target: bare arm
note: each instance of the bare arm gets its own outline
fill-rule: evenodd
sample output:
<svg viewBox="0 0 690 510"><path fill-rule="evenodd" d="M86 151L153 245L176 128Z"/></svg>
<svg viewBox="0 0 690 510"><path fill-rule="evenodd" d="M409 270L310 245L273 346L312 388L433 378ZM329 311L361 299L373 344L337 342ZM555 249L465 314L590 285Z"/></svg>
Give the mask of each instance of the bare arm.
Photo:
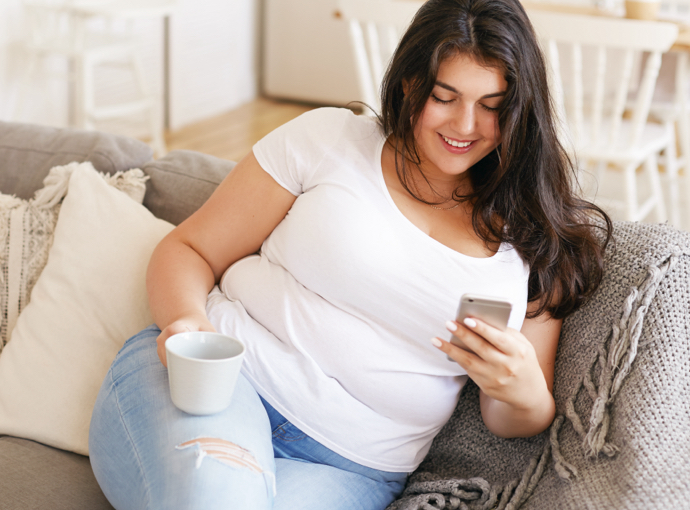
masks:
<svg viewBox="0 0 690 510"><path fill-rule="evenodd" d="M213 286L232 263L258 250L265 239L285 216L296 198L261 168L254 155L251 153L236 165L204 205L163 239L156 248L149 263L147 275L147 288L152 316L162 332L158 339L158 355L166 365L164 342L172 334L187 331L214 331L205 314L206 297Z"/></svg>
<svg viewBox="0 0 690 510"><path fill-rule="evenodd" d="M550 425L555 415L555 405L552 392L555 358L562 321L543 315L535 319L526 319L520 332L510 329L506 332L502 332L478 320L473 328L465 324L452 323L457 329L453 332L473 353L442 341L440 349L448 354L467 370L468 374L480 386L480 403L482 416L487 428L500 437L528 437L540 433Z"/></svg>
<svg viewBox="0 0 690 510"><path fill-rule="evenodd" d="M521 402L512 405L488 396L485 392L480 392L480 402L483 420L489 429L495 434L501 437L529 437L544 431L552 422L555 415L555 403L552 395L555 359L562 321L543 315L536 318L525 320L521 329L522 334L531 343L537 358L542 377L535 377L534 389L526 394ZM523 356L528 357L528 349L524 349Z"/></svg>

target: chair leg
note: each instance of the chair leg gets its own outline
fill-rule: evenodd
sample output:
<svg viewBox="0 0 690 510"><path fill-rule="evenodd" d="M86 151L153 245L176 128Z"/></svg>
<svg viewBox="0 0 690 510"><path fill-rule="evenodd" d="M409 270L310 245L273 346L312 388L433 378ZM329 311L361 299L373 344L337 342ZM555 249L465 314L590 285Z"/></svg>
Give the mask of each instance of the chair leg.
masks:
<svg viewBox="0 0 690 510"><path fill-rule="evenodd" d="M602 182L604 177L607 164L607 162L603 161L599 161L597 162L596 171L596 178L598 182Z"/></svg>
<svg viewBox="0 0 690 510"><path fill-rule="evenodd" d="M624 175L625 201L625 219L629 221L636 221L640 218L637 218L638 213L637 196L636 169L635 164L627 164L623 170Z"/></svg>
<svg viewBox="0 0 690 510"><path fill-rule="evenodd" d="M147 110L152 140L151 144L155 152L157 157L163 157L167 152L164 134L164 124L161 112L159 106L159 101L157 95L151 94L145 79L143 66L138 56L133 51L130 57L130 61L137 85L140 93L143 97L148 99L149 107Z"/></svg>
<svg viewBox="0 0 690 510"><path fill-rule="evenodd" d="M155 154L158 158L165 156L167 152L167 148L165 140L162 115L158 106L157 101L152 101L149 109L150 127L152 134L152 142L151 144L154 150Z"/></svg>
<svg viewBox="0 0 690 510"><path fill-rule="evenodd" d="M690 167L685 166L682 177L678 179L684 184L683 195L684 201L682 210L683 210L682 218L681 227L687 230L690 229Z"/></svg>
<svg viewBox="0 0 690 510"><path fill-rule="evenodd" d="M644 163L645 169L649 177L652 194L655 202L655 215L658 222L665 222L667 218L660 177L659 175L656 155L651 155Z"/></svg>
<svg viewBox="0 0 690 510"><path fill-rule="evenodd" d="M664 150L665 158L665 163L666 179L669 201L671 223L677 227L680 227L681 218L680 217L679 192L678 187L678 159L676 147L675 123L671 122L666 124L667 131L669 132L670 140L669 146Z"/></svg>
<svg viewBox="0 0 690 510"><path fill-rule="evenodd" d="M690 228L690 181L690 148L690 113L688 110L688 98L687 89L689 76L688 75L688 53L681 51L676 54L677 61L675 90L676 94L675 102L678 113L677 127L678 129L678 141L680 148L680 169L682 169L686 187L685 198L686 216L685 220Z"/></svg>
<svg viewBox="0 0 690 510"><path fill-rule="evenodd" d="M94 129L93 121L92 119L95 106L94 67L95 63L91 59L80 56L75 59L75 94L76 126L82 129Z"/></svg>

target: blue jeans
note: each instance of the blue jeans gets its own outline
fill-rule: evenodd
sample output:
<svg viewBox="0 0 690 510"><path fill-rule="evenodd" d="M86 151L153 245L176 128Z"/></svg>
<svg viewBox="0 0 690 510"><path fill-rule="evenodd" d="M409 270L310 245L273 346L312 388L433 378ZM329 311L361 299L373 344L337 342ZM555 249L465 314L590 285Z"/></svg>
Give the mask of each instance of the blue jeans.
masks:
<svg viewBox="0 0 690 510"><path fill-rule="evenodd" d="M89 443L91 463L97 479L107 498L117 510L135 509L188 510L194 509L281 510L383 510L403 491L407 473L393 473L375 470L349 461L301 432L261 398L243 376L239 378L231 405L227 410L212 416L191 416L175 408L169 396L167 371L158 359L155 340L160 331L153 325L127 341L111 367L100 390L91 421Z"/></svg>

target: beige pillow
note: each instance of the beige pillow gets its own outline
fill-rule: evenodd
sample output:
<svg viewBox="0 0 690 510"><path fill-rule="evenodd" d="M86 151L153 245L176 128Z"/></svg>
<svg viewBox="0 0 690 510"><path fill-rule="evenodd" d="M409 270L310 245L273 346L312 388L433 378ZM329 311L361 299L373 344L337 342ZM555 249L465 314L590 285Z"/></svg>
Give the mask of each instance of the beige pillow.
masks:
<svg viewBox="0 0 690 510"><path fill-rule="evenodd" d="M22 200L13 196L0 194L0 352L8 341L19 314L29 301L31 291L47 261L49 248L52 244L53 232L62 200L66 194L70 175L76 168L83 166L93 170L92 163L74 163L63 166L53 167L44 181L44 187L36 193L32 200ZM145 182L148 178L139 168L111 175L98 174L111 185L121 190L138 202L142 204L145 191Z"/></svg>
<svg viewBox="0 0 690 510"><path fill-rule="evenodd" d="M92 409L103 379L114 357L126 339L153 322L148 306L145 288L145 271L154 247L172 229L172 225L156 218L144 207L110 186L93 169L78 167L71 175L67 194L62 204L47 262L32 291L31 300L19 316L10 341L0 355L0 433L23 437L82 454L88 454L88 431Z"/></svg>

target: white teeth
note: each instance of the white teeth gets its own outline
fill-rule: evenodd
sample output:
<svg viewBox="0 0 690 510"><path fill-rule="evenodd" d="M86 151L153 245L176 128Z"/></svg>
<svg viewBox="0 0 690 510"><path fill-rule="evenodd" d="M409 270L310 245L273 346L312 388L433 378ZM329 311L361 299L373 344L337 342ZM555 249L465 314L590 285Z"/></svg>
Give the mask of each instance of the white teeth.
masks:
<svg viewBox="0 0 690 510"><path fill-rule="evenodd" d="M442 135L441 135L446 143L447 143L455 147L457 147L461 148L469 146L472 142L462 142L454 141Z"/></svg>

